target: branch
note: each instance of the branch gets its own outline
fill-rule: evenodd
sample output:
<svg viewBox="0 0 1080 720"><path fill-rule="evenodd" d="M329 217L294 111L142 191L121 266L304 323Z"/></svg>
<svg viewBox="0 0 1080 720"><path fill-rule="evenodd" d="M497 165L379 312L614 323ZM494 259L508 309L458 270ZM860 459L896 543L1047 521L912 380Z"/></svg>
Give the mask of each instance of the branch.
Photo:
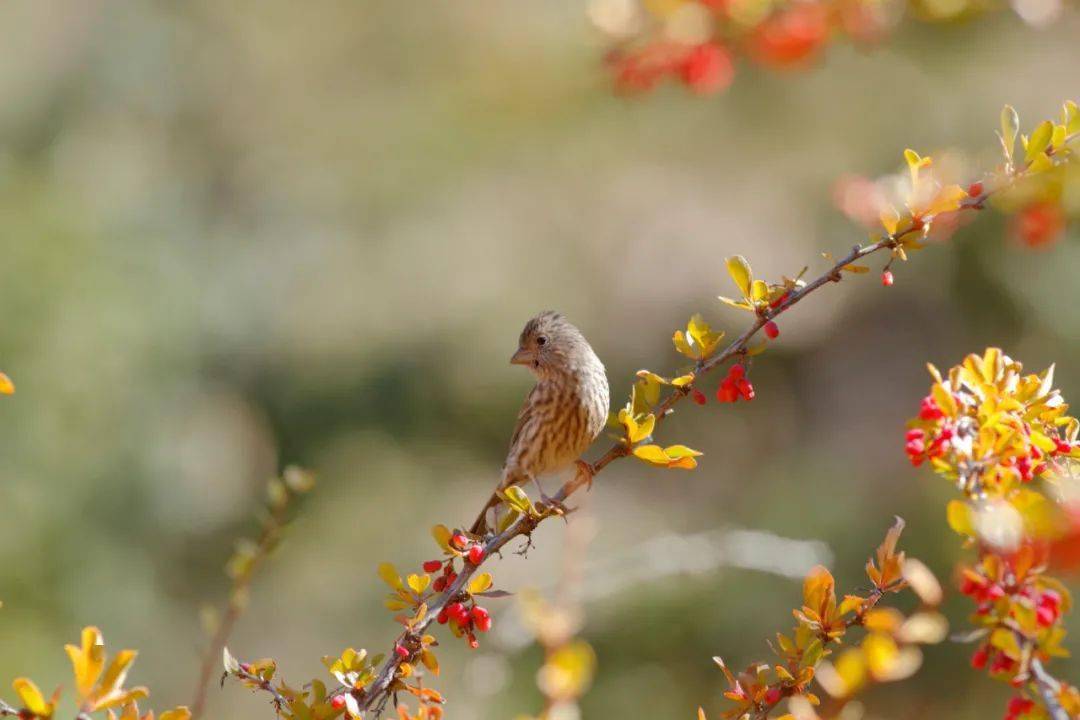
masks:
<svg viewBox="0 0 1080 720"><path fill-rule="evenodd" d="M1058 695L1061 688L1061 682L1055 678L1045 669L1040 660L1036 658L1031 661L1030 667L1035 683L1048 714L1052 720L1070 720L1068 713L1063 709L1058 699Z"/></svg>
<svg viewBox="0 0 1080 720"><path fill-rule="evenodd" d="M746 354L749 343L769 321L785 312L812 293L828 284L841 281L843 267L875 253L896 248L910 234L922 231L923 226L914 225L906 229L887 235L868 245L858 245L817 278L790 293L786 299L774 308L758 313L754 322L722 351L697 365L694 383L701 376L711 372L732 358ZM461 573L436 601L428 605L426 617L397 639L398 643L419 637L431 624L440 612L462 591L479 568L495 553L516 537L530 535L546 517L536 518L523 515L504 530L482 543L484 560L479 564L465 563ZM361 710L380 709L385 704L389 688L399 667L405 660L395 653L390 652L375 680L364 692L358 703ZM673 412L675 406L694 389L692 383L670 392L655 411L657 425ZM594 476L613 462L631 453L625 443L615 442L592 467ZM585 473L579 473L566 482L552 498L558 503L563 503L592 479ZM987 191L963 204L960 209L980 209L992 191Z"/></svg>
<svg viewBox="0 0 1080 720"><path fill-rule="evenodd" d="M688 382L674 387L651 411L655 423L663 422L679 402L694 391L697 380L734 358L742 358L751 354L750 342L777 317L825 285L841 281L844 273L857 271L851 264L882 251L889 251L893 257L906 258L905 250L919 247L913 236L924 236L937 218L967 210L981 210L991 195L1014 186L1018 181L1043 170L1051 157L1078 136L1075 132L1060 143L1046 142L1049 146L1038 152L1030 151L1025 140L1025 151L1041 162L1037 169L1031 161L1013 166L1012 149L1014 138L1002 139L1006 157L1005 169L996 175L994 186L984 190L982 183L975 183L965 192L958 186L938 187L939 194L920 210L910 209L902 223L899 214L889 205L895 218L881 220L887 231L869 244L856 246L819 276L805 284L786 280L782 288L787 290L770 305L750 299L750 290L742 288L749 302L745 306L754 313L754 321L719 353L706 355L697 360ZM341 688L347 694L351 715L368 710L377 718L401 684L396 683L400 671L423 647L423 634L450 603L469 595L467 586L479 569L495 554L517 537L529 538L542 521L563 514L557 511L577 491L611 463L632 453L636 443L629 434L625 439L616 442L585 472L580 472L560 487L553 499L540 513L521 513L502 530L475 542L482 552L476 561L464 560L461 571L440 594L418 598L418 615L406 621L406 629L396 637L393 648L371 682L352 688ZM912 176L913 196L920 169L931 162L908 150L905 154ZM1076 110L1067 106L1065 115Z"/></svg>
<svg viewBox="0 0 1080 720"><path fill-rule="evenodd" d="M289 502L296 494L305 493L313 486L313 478L307 471L295 466L288 466L283 472L281 478L273 478L268 485L269 505L269 516L265 518L262 530L249 555L241 557L240 569L235 572L233 585L230 592L226 611L213 636L203 657L191 707L191 720L197 720L204 711L209 685L222 656L222 652L236 624L246 608L248 592L256 572L277 545L287 521ZM267 682L267 689L275 692L275 700L282 700ZM239 552L230 563L236 562Z"/></svg>
<svg viewBox="0 0 1080 720"><path fill-rule="evenodd" d="M1 699L0 700L0 717L10 716L14 717L18 717L20 714L18 710L11 706Z"/></svg>

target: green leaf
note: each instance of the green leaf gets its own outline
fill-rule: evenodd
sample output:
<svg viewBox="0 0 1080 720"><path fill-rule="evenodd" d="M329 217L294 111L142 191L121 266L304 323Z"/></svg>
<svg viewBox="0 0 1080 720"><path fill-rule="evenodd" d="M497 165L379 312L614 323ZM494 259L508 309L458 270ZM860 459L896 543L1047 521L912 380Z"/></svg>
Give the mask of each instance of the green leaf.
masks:
<svg viewBox="0 0 1080 720"><path fill-rule="evenodd" d="M1010 105L1005 105L1002 111L1000 121L1002 142L1006 158L1011 161L1014 153L1016 139L1019 127L1019 119L1016 110Z"/></svg>

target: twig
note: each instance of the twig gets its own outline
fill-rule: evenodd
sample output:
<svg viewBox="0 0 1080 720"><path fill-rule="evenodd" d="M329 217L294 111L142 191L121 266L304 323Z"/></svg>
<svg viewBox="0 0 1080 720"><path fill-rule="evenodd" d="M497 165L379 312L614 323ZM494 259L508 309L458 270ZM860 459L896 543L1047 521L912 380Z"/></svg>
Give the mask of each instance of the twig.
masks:
<svg viewBox="0 0 1080 720"><path fill-rule="evenodd" d="M226 611L213 636L203 657L191 707L191 720L197 720L202 714L205 707L209 686L217 668L224 648L237 622L245 610L244 598L253 579L255 572L276 544L278 537L285 522L287 504L283 503L275 506L257 542L250 566L235 582L231 590ZM273 691L267 682L267 689Z"/></svg>
<svg viewBox="0 0 1080 720"><path fill-rule="evenodd" d="M855 245L851 251L818 277L801 287L794 289L777 306L759 310L753 323L721 352L696 364L694 382L675 389L665 397L654 412L657 425L671 414L676 404L691 392L699 377L707 374L734 357L746 354L749 342L769 321L785 312L813 292L828 284L841 281L844 267L881 251L898 249L909 235L923 232L937 217L928 215L917 218L906 227L883 235L878 240L867 245ZM494 554L514 538L521 536L530 536L540 522L550 516L536 518L524 515L483 543L484 555L480 564L465 563L461 573L439 598L428 606L427 615L406 632L396 638L398 643L411 635L415 638L424 632L447 604L463 590L476 571ZM360 710L378 709L374 717L379 716L387 701L390 686L403 659L391 651L371 686L356 695ZM552 499L561 504L611 463L630 454L630 447L624 442L615 442L592 466L593 474L578 473L561 487ZM1007 174L1004 182L996 188L990 188L961 202L958 208L945 214L967 210L981 210L992 195L1008 188L1024 176L1026 165ZM1069 143L1080 135L1072 134L1064 142Z"/></svg>
<svg viewBox="0 0 1080 720"><path fill-rule="evenodd" d="M819 277L802 287L792 291L785 300L776 307L759 313L754 323L721 352L698 365L695 379L710 372L733 357L745 353L749 342L769 320L785 312L815 290L841 279L842 268L879 251L897 247L906 235L922 230L917 226L912 226L865 246L857 246ZM426 617L414 626L411 632L415 635L421 635L446 605L465 588L471 578L483 563L514 538L530 534L543 519L523 515L504 530L483 543L484 559L478 566L467 562L457 578L434 603L429 604ZM396 653L391 652L374 681L357 701L362 710L370 710L385 702L385 697L399 667L403 661ZM668 394L655 411L657 425L663 421L692 388L691 383ZM625 443L615 442L593 466L593 477L614 461L629 454L630 450ZM591 479L586 473L579 473L561 487L553 499L559 503L564 502ZM989 191L961 207L967 209L974 208L989 196ZM398 637L398 642L405 638L406 633Z"/></svg>
<svg viewBox="0 0 1080 720"><path fill-rule="evenodd" d="M1 699L0 700L0 717L9 716L14 716L16 717L20 715L19 711Z"/></svg>
<svg viewBox="0 0 1080 720"><path fill-rule="evenodd" d="M1070 720L1069 715L1060 704L1058 697L1062 684L1047 671L1040 660L1036 658L1030 662L1030 667L1035 683L1048 714L1052 720Z"/></svg>

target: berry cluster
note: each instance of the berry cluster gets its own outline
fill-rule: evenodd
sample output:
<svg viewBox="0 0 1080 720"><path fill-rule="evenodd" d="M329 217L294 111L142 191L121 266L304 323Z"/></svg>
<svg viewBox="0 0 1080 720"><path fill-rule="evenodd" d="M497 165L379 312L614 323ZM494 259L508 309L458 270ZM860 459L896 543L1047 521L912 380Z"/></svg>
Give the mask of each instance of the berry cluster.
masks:
<svg viewBox="0 0 1080 720"><path fill-rule="evenodd" d="M755 396L754 388L746 376L746 370L743 364L735 364L730 367L726 376L721 382L717 392L717 400L721 402L736 402L741 398L747 401L753 400Z"/></svg>
<svg viewBox="0 0 1080 720"><path fill-rule="evenodd" d="M618 90L629 92L648 91L667 78L676 79L695 94L706 95L724 91L735 80L735 55L744 55L759 65L776 71L809 66L835 30L867 39L880 34L877 28L883 27L884 14L862 5L842 1L822 2L812 0L792 3L766 13L739 0L695 0L687 3L646 4L648 11L664 30L655 36L640 35L636 43L621 42L606 57ZM600 29L617 37L626 36L625 14L621 16L607 10L612 0L594 0L591 16ZM654 28L657 23L641 23Z"/></svg>
<svg viewBox="0 0 1080 720"><path fill-rule="evenodd" d="M468 596L462 601L456 601L449 604L437 615L438 624L449 624L457 637L467 636L469 646L475 650L479 645L474 631L487 632L492 628L492 621L489 611L485 608L477 605L472 597Z"/></svg>

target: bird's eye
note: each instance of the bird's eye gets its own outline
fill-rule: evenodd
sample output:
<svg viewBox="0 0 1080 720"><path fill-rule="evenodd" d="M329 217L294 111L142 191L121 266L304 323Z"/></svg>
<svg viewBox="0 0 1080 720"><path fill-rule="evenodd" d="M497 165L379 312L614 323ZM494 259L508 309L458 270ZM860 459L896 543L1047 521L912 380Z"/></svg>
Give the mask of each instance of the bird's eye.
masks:
<svg viewBox="0 0 1080 720"><path fill-rule="evenodd" d="M538 338L537 336L536 344L539 346L543 346L547 343L547 338L544 336L539 336Z"/></svg>

